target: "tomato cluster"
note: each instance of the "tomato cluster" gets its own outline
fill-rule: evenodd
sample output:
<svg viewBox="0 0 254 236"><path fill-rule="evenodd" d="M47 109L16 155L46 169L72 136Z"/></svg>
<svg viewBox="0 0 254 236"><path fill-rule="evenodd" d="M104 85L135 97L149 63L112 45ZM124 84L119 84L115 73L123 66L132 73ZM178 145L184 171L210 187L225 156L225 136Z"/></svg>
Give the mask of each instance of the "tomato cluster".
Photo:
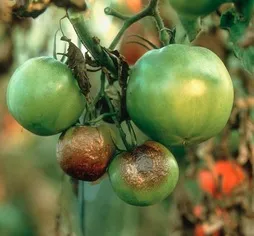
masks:
<svg viewBox="0 0 254 236"><path fill-rule="evenodd" d="M71 71L66 65L50 57L31 58L15 71L9 83L7 91L7 104L10 112L17 121L25 128L35 134L45 136L61 133L57 146L57 160L64 172L76 179L87 181L96 181L106 173L107 169L113 188L118 195L129 204L143 206L154 204L163 199L172 192L176 185L179 173L177 162L169 150L161 144L151 141L145 143L128 151L117 153L110 129L107 125L85 126L76 124L85 107L85 100Z"/></svg>
<svg viewBox="0 0 254 236"><path fill-rule="evenodd" d="M175 189L179 176L179 170L177 162L169 149L173 146L198 144L218 134L226 124L229 118L233 103L233 87L229 73L220 58L206 48L176 44L168 45L161 48L147 51L138 44L121 44L119 59L125 58L129 65L133 65L129 71L126 92L126 104L125 119L130 119L151 139L140 145L126 146L126 151L119 150L115 145L110 127L100 122L91 122L92 117L83 125L78 125L78 121L86 107L90 109L91 104L83 95L72 70L67 65L49 57L42 57L30 59L15 71L9 83L7 91L7 104L10 112L20 125L35 134L44 136L53 135L61 133L57 146L57 160L64 172L76 179L84 181L95 181L99 179L107 172L114 191L121 199L130 204L140 206L146 206L154 204L164 199ZM217 197L216 184L210 172L200 172L201 185L204 190ZM203 1L202 9L189 9L188 13L199 15L205 14L216 8L222 1ZM234 167L239 176L229 180L227 187L222 181L222 193L226 194L244 179L242 172ZM171 0L172 6L180 12L185 12L189 5L183 1L178 2ZM141 11L142 1L127 1L129 8L134 12ZM224 164L216 162L215 171L216 175L221 174L220 168L224 169ZM102 115L95 102L93 109ZM102 99L111 100L103 92ZM201 184L204 179L210 179L206 184ZM118 119L118 126L123 121ZM138 25L133 25L134 30ZM113 121L112 117L108 118Z"/></svg>

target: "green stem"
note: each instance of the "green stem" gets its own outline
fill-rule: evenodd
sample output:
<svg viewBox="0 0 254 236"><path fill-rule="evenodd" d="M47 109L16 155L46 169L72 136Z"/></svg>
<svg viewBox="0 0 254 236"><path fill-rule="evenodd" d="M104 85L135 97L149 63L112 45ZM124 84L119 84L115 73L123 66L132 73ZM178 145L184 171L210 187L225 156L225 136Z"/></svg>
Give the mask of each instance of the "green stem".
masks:
<svg viewBox="0 0 254 236"><path fill-rule="evenodd" d="M82 236L85 236L85 218L84 214L85 216L84 208L85 204L84 195L84 182L80 180L79 182L78 191L78 202L79 208L80 224L81 232Z"/></svg>
<svg viewBox="0 0 254 236"><path fill-rule="evenodd" d="M146 8L132 17L128 17L121 14L108 6L104 11L106 15L111 15L116 17L124 21L122 27L112 42L109 47L109 49L114 49L120 40L124 33L126 29L132 25L134 23L140 20L145 17L149 16L154 17L157 26L159 30L160 39L163 43L163 45L167 45L169 42L169 35L165 29L164 23L163 22L159 14L158 7L157 8L158 2L160 0L151 0Z"/></svg>
<svg viewBox="0 0 254 236"><path fill-rule="evenodd" d="M70 9L67 13L68 18L70 21L75 31L82 43L87 49L93 57L98 63L100 65L103 67L107 68L111 73L113 77L117 77L118 73L117 69L113 61L113 60L100 44L98 39L92 36L83 14L82 12L75 12L74 10Z"/></svg>
<svg viewBox="0 0 254 236"><path fill-rule="evenodd" d="M170 37L169 32L168 34L166 27L165 29L164 23L161 17L160 16L159 12L156 6L156 10L154 12L154 17L158 31L159 31L159 36L160 40L164 46L168 45L170 41Z"/></svg>
<svg viewBox="0 0 254 236"><path fill-rule="evenodd" d="M121 125L116 116L112 116L112 120L113 120L118 130L122 140L127 150L131 150L131 145L127 142L126 135L121 126ZM103 88L103 95L109 107L110 113L115 113L115 110L113 105L110 99L106 93L105 92L105 75L103 72L101 75L101 85Z"/></svg>
<svg viewBox="0 0 254 236"><path fill-rule="evenodd" d="M137 137L134 130L130 120L128 118L126 121L126 125L127 125L131 138L132 144L134 147L137 145Z"/></svg>

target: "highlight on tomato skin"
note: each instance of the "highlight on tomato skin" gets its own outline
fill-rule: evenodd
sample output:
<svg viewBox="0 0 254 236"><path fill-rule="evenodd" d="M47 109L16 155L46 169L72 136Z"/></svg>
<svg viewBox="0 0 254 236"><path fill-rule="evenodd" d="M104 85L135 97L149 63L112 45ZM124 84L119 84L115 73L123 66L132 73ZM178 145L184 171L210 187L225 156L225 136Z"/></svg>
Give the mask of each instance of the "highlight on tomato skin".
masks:
<svg viewBox="0 0 254 236"><path fill-rule="evenodd" d="M244 169L238 164L233 161L227 160L221 160L216 162L211 170L204 169L199 171L198 176L197 176L200 187L202 190L210 195L215 198L220 198L223 196L230 196L234 190L246 181L247 179L246 173Z"/></svg>

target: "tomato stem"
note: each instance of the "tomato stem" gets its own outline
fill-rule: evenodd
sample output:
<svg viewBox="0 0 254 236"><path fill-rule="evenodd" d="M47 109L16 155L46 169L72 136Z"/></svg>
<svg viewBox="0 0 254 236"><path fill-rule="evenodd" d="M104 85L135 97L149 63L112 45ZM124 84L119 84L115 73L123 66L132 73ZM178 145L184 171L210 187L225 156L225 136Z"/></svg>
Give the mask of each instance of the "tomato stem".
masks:
<svg viewBox="0 0 254 236"><path fill-rule="evenodd" d="M113 77L117 77L118 73L117 69L113 61L113 60L100 44L98 39L95 37L93 37L90 31L86 21L82 12L74 12L76 11L70 9L67 14L68 18L72 25L75 31L82 43L87 49L96 61L103 67L105 67L112 73Z"/></svg>
<svg viewBox="0 0 254 236"><path fill-rule="evenodd" d="M163 21L161 17L160 16L158 9L158 0L150 0L149 4L140 12L130 17L125 16L113 9L109 7L105 8L104 12L107 16L108 15L114 16L122 20L123 20L123 25L122 27L112 42L109 47L109 49L114 49L120 40L127 28L129 27L136 22L148 16L154 17L159 33L159 36L161 41L163 45L168 45L170 40L170 36L166 30L165 29Z"/></svg>
<svg viewBox="0 0 254 236"><path fill-rule="evenodd" d="M118 130L124 145L125 146L127 150L131 150L132 147L131 146L128 142L126 138L126 135L121 126L121 125L116 116L112 116L112 120L113 120ZM116 113L115 109L110 99L105 91L105 73L102 72L101 77L101 85L103 96L105 99L108 105L111 114L112 113Z"/></svg>
<svg viewBox="0 0 254 236"><path fill-rule="evenodd" d="M85 236L85 219L84 214L85 216L84 207L85 203L84 196L84 182L80 180L78 186L78 200L79 210L80 220L80 224L81 232L82 236Z"/></svg>

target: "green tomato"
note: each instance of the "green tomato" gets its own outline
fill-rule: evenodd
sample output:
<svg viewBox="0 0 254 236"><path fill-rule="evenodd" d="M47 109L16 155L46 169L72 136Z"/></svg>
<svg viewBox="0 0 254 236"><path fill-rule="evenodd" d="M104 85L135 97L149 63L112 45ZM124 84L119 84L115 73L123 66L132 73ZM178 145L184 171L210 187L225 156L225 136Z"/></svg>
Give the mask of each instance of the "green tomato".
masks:
<svg viewBox="0 0 254 236"><path fill-rule="evenodd" d="M35 134L45 136L56 134L66 129L72 125L77 121L85 107L85 100L70 69L64 64L50 57L38 57L27 61L15 71L9 82L7 90L7 103L9 111L18 122L25 128Z"/></svg>
<svg viewBox="0 0 254 236"><path fill-rule="evenodd" d="M176 160L170 151L162 145L153 141L147 141L142 145L137 147L130 152L123 152L117 155L110 164L108 171L110 180L115 193L124 201L129 204L139 206L146 206L154 204L166 198L174 189L177 183L179 176L179 169Z"/></svg>
<svg viewBox="0 0 254 236"><path fill-rule="evenodd" d="M208 139L219 133L225 126L229 118L233 103L233 85L229 73L221 60L214 53L207 49L200 47L192 47L184 45L170 45L163 48L150 51L140 58L131 70L127 88L127 109L130 116L134 122L142 131L153 139L167 146L173 145L192 144L199 143Z"/></svg>
<svg viewBox="0 0 254 236"><path fill-rule="evenodd" d="M230 1L224 0L197 0L193 1L183 0L169 0L170 3L173 8L175 9L178 14L186 16L192 16L196 17L206 15L216 10L222 3L228 2Z"/></svg>

